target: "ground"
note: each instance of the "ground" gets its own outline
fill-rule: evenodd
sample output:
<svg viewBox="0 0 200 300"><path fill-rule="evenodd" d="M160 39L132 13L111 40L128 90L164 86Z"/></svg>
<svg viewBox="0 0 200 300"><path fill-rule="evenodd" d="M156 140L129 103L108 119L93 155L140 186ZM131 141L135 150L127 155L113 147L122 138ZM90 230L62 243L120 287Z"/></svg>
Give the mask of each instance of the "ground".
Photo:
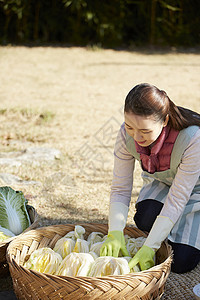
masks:
<svg viewBox="0 0 200 300"><path fill-rule="evenodd" d="M60 149L61 157L52 162L42 162L40 166L32 164L25 164L18 167L1 166L1 172L20 176L23 180L38 181L39 185L13 185L12 188L22 190L29 201L30 205L34 206L39 216L41 226L60 223L96 222L107 223L110 187L112 181L113 159L113 150L116 136L123 119L123 106L125 97L131 88L138 83L147 82L153 84L166 91L168 95L175 103L200 112L199 107L200 100L199 91L200 57L199 53L157 52L137 52L106 50L96 48L26 47L8 47L0 47L0 148L1 156L11 151L23 151L32 146ZM140 168L136 164L132 199L128 219L128 224L133 224L134 204L142 184L140 176Z"/></svg>

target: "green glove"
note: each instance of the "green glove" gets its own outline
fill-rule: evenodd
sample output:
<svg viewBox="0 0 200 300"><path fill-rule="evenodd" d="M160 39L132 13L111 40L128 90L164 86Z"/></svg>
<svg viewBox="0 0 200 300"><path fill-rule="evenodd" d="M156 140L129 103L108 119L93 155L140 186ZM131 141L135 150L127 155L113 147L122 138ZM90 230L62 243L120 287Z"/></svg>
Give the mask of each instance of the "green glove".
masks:
<svg viewBox="0 0 200 300"><path fill-rule="evenodd" d="M126 248L125 242L124 235L122 231L111 231L107 233L109 234L108 235L106 240L103 244L100 250L100 256L109 256L118 257L120 249L123 256L129 256L129 254Z"/></svg>
<svg viewBox="0 0 200 300"><path fill-rule="evenodd" d="M153 259L155 254L154 250L151 248L147 246L143 245L140 249L130 261L129 264L129 268L131 269L137 265L138 264L139 264L142 271L151 268L155 264Z"/></svg>

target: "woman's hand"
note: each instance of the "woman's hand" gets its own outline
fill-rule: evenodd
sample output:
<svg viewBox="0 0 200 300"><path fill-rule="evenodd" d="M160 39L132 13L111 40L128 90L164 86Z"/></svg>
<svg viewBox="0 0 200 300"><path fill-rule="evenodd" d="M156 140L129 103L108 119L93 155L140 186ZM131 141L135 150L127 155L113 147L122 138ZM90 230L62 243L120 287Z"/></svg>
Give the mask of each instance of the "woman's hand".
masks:
<svg viewBox="0 0 200 300"><path fill-rule="evenodd" d="M153 249L147 246L143 245L140 249L130 261L129 263L129 267L130 269L134 268L137 264L139 264L141 271L146 270L154 266L155 265L154 260L155 253Z"/></svg>
<svg viewBox="0 0 200 300"><path fill-rule="evenodd" d="M100 256L109 256L118 257L120 251L120 249L123 256L129 256L129 254L126 247L124 235L122 231L111 231L107 233L109 234L108 235L106 240L103 244L100 250Z"/></svg>

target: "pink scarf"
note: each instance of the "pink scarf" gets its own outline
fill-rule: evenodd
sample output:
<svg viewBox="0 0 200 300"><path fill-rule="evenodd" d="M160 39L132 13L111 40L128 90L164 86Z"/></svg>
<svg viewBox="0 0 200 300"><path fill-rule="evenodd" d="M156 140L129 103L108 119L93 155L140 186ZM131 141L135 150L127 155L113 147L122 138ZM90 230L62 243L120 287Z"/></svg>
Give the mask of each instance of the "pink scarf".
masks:
<svg viewBox="0 0 200 300"><path fill-rule="evenodd" d="M164 127L163 128L163 129L152 148L146 147L144 147L140 146L135 140L136 151L140 154L140 158L142 163L143 170L144 170L152 174L153 173L166 170L170 168L170 163L171 153L176 139L179 133L179 131L173 129L168 126Z"/></svg>

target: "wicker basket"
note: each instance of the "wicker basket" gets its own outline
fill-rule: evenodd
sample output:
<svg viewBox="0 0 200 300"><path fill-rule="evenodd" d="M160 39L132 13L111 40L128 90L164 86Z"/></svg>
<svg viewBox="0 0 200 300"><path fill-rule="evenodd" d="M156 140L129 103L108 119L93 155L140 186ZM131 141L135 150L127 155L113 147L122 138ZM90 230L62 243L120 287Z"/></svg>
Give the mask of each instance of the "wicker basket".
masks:
<svg viewBox="0 0 200 300"><path fill-rule="evenodd" d="M6 241L0 242L0 277L5 276L7 273L8 275L9 270L6 258L6 250L10 242L16 238L20 236L19 235L14 237L4 240ZM31 224L23 233L28 231L37 227L38 223L38 216L36 211L35 208L29 205L27 205L27 209L31 222Z"/></svg>
<svg viewBox="0 0 200 300"><path fill-rule="evenodd" d="M18 299L43 299L52 299L56 300L61 299L68 299L72 300L83 299L132 299L160 299L164 291L164 285L169 274L172 260L171 246L164 242L157 253L156 261L157 265L146 271L115 276L111 275L102 277L60 276L45 274L35 271L27 269L22 266L27 258L35 249L47 246L53 248L56 242L68 232L74 230L74 225L70 224L65 225L57 225L39 228L25 233L12 241L7 248L7 259L13 282L14 291ZM97 231L107 234L107 225L99 224L79 224L85 228L87 236L90 232ZM146 236L143 232L135 228L126 227L125 233L132 237Z"/></svg>

